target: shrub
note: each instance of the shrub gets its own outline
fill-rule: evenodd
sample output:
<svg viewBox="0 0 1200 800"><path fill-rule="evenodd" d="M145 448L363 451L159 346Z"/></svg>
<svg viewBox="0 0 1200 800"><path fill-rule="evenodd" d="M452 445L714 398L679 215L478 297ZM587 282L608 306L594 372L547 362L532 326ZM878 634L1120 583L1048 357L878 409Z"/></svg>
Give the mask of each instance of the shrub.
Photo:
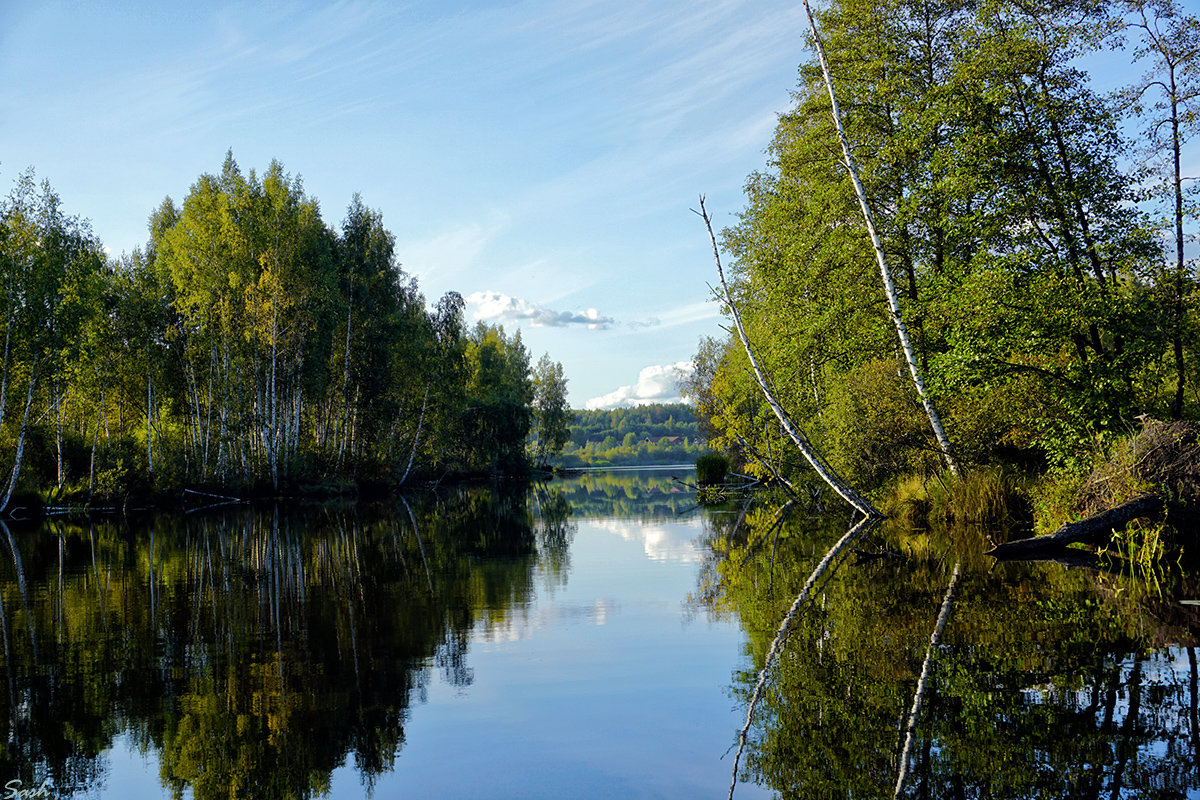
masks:
<svg viewBox="0 0 1200 800"><path fill-rule="evenodd" d="M898 476L937 468L936 458L928 423L904 365L898 360L881 360L862 365L847 373L831 388L824 412L825 432L825 454L844 478L861 490L875 488Z"/></svg>
<svg viewBox="0 0 1200 800"><path fill-rule="evenodd" d="M698 484L703 486L723 483L729 468L729 461L725 456L719 453L707 453L702 455L696 460L697 480Z"/></svg>

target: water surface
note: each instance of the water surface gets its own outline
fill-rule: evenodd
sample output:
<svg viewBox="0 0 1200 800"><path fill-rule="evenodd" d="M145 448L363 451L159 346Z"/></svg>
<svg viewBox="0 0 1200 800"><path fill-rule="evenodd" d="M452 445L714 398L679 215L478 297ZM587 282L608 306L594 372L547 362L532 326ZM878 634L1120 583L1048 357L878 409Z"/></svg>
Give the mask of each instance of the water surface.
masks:
<svg viewBox="0 0 1200 800"><path fill-rule="evenodd" d="M0 786L62 797L231 797L726 798L752 798L1091 797L1200 797L1200 675L1196 653L1200 584L1172 565L1130 577L1118 562L997 564L982 554L995 530L868 527L846 543L847 517L781 506L760 496L723 509L695 509L695 496L667 472L595 473L528 487L448 489L367 507L230 506L205 513L124 520L58 520L36 529L0 530ZM734 752L768 652L778 656L762 679L741 754ZM788 637L773 644L781 621L790 613Z"/></svg>
<svg viewBox="0 0 1200 800"><path fill-rule="evenodd" d="M370 508L227 507L207 514L92 524L68 521L4 535L0 567L5 685L0 685L0 715L7 727L0 781L19 780L25 790L47 785L56 796L143 797L393 797L698 797L722 792L729 779L728 751L741 712L730 692L730 675L751 665L737 621L693 602L705 525L690 496L666 473L599 474L531 489L484 487L440 492Z"/></svg>

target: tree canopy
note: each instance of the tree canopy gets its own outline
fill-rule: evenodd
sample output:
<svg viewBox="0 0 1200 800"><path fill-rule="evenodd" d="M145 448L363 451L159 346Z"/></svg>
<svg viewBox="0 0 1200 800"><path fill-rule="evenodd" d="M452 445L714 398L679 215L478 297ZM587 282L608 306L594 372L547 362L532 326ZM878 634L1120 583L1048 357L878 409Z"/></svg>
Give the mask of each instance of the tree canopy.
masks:
<svg viewBox="0 0 1200 800"><path fill-rule="evenodd" d="M1163 234L1172 229L1151 212L1122 117L1128 106L1094 88L1080 58L1111 46L1127 28L1118 8L1088 0L1040 0L1035 3L891 0L836 0L817 18L850 145L890 264L921 369L960 456L973 465L998 459L1063 466L1083 457L1095 440L1123 430L1138 415L1194 415L1197 397L1183 401L1180 385L1196 385L1195 332L1191 265L1167 267ZM843 475L868 488L906 472L938 469L937 450L907 372L833 124L821 68L805 62L791 108L780 116L765 169L747 178L745 208L722 237L732 268L731 290L753 344L780 397ZM692 395L715 443L753 463L779 451L777 427L747 372L745 355L730 338L702 343Z"/></svg>
<svg viewBox="0 0 1200 800"><path fill-rule="evenodd" d="M338 229L323 221L318 201L276 161L260 174L242 170L229 152L219 173L200 175L180 205L168 197L150 215L146 248L110 260L85 221L65 215L55 192L27 171L0 205L0 270L5 280L0 309L0 454L5 472L1 508L19 488L87 496L193 487L296 488L328 482L399 481L415 466L431 474L524 471L526 443L534 418L535 384L521 336L484 323L467 329L461 296L450 292L429 309L414 279L403 271L381 214L354 196ZM564 441L550 384L545 384L538 411L546 454ZM564 391L561 366L545 357L538 375L556 375Z"/></svg>

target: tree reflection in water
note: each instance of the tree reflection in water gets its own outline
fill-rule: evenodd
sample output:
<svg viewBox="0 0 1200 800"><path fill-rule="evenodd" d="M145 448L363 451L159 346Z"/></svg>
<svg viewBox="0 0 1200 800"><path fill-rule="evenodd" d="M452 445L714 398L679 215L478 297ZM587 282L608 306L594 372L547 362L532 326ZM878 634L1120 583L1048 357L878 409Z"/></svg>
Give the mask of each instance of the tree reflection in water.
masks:
<svg viewBox="0 0 1200 800"><path fill-rule="evenodd" d="M349 763L368 788L396 766L413 710L433 684L468 685L474 680L470 643L522 623L541 587L555 593L567 583L576 519L611 515L662 520L689 511L694 499L668 479L592 477L519 491L467 490L369 509L225 507L206 515L159 517L136 523L56 523L38 530L0 530L0 635L6 672L0 690L0 779L35 788L47 780L58 794L94 792L104 779L106 753L118 739L149 755L174 796L310 797L329 790L335 769ZM1163 575L1163 597L1121 576L1054 564L996 564L982 555L984 532L970 529L916 531L883 525L850 544L812 587L792 620L753 716L738 776L790 797L1172 797L1200 792L1200 717L1195 635L1198 607L1177 602L1200 596L1196 581ZM741 513L705 512L705 554L691 608L715 620L736 620L746 631L748 666L733 679L733 692L746 709L782 618L847 525L844 519L781 514L757 503Z"/></svg>
<svg viewBox="0 0 1200 800"><path fill-rule="evenodd" d="M1176 575L1168 596L1159 596L1128 577L1054 564L996 564L982 556L984 532L971 529L916 531L886 525L856 545L858 558L842 563L792 619L747 735L747 758L738 778L766 785L786 798L872 797L1185 797L1200 792L1200 731L1195 633L1200 627L1195 608L1175 599L1198 596L1197 582ZM834 520L792 516L779 532L771 508L755 508L735 527L732 514L711 516L708 540L711 556L702 573L699 597L711 608L738 615L749 634L754 663L761 670L789 604L809 578L815 564L846 529ZM758 671L735 675L734 693L749 706L759 679Z"/></svg>
<svg viewBox="0 0 1200 800"><path fill-rule="evenodd" d="M445 494L420 504L368 509L260 510L234 506L209 515L158 517L143 523L59 523L34 531L0 530L11 552L0 566L0 633L3 637L7 691L0 690L0 722L4 729L0 775L32 788L48 780L59 795L96 786L102 772L101 756L123 732L144 752L157 752L163 781L175 797L308 797L329 791L331 773L350 758L368 787L391 766L403 743L411 703L420 701L433 669L458 687L472 682L466 654L470 631L478 624L498 625L529 602L539 561L550 575L564 572L571 527L559 493L542 488L538 499L544 515L534 517L526 493L477 489Z"/></svg>

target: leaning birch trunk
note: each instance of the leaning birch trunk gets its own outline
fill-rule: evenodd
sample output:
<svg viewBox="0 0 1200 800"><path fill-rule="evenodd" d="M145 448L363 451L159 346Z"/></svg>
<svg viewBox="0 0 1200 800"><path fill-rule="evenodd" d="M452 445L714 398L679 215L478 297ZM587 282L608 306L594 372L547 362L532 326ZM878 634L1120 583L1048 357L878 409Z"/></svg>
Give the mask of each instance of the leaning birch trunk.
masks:
<svg viewBox="0 0 1200 800"><path fill-rule="evenodd" d="M910 373L927 415L942 456L947 466L954 475L959 475L959 468L952 447L941 420L924 383L902 316L897 293L886 258L881 239L876 228L867 198L856 167L845 132L827 59L808 0L804 0L804 6L811 27L813 38L831 103L831 113L844 156L844 162L855 190L880 271L889 308Z"/></svg>
<svg viewBox="0 0 1200 800"><path fill-rule="evenodd" d="M0 512L7 510L10 501L18 483L20 474L31 406L34 395L39 357L35 353L31 367L27 397L24 410L18 434L13 467L3 496L0 500Z"/></svg>
<svg viewBox="0 0 1200 800"><path fill-rule="evenodd" d="M760 389L784 430L819 476L837 492L848 503L868 517L875 518L883 516L869 501L858 494L823 458L816 450L802 430L794 424L774 394L754 353L726 281L713 228L702 196L700 200L700 215L706 224L722 289L721 299L728 309L737 333L746 353Z"/></svg>
<svg viewBox="0 0 1200 800"><path fill-rule="evenodd" d="M423 425L423 420L426 412L429 389L427 386L424 395L423 403L413 444L405 471L399 481L398 486L403 486L407 479L411 471L412 467L419 444Z"/></svg>

